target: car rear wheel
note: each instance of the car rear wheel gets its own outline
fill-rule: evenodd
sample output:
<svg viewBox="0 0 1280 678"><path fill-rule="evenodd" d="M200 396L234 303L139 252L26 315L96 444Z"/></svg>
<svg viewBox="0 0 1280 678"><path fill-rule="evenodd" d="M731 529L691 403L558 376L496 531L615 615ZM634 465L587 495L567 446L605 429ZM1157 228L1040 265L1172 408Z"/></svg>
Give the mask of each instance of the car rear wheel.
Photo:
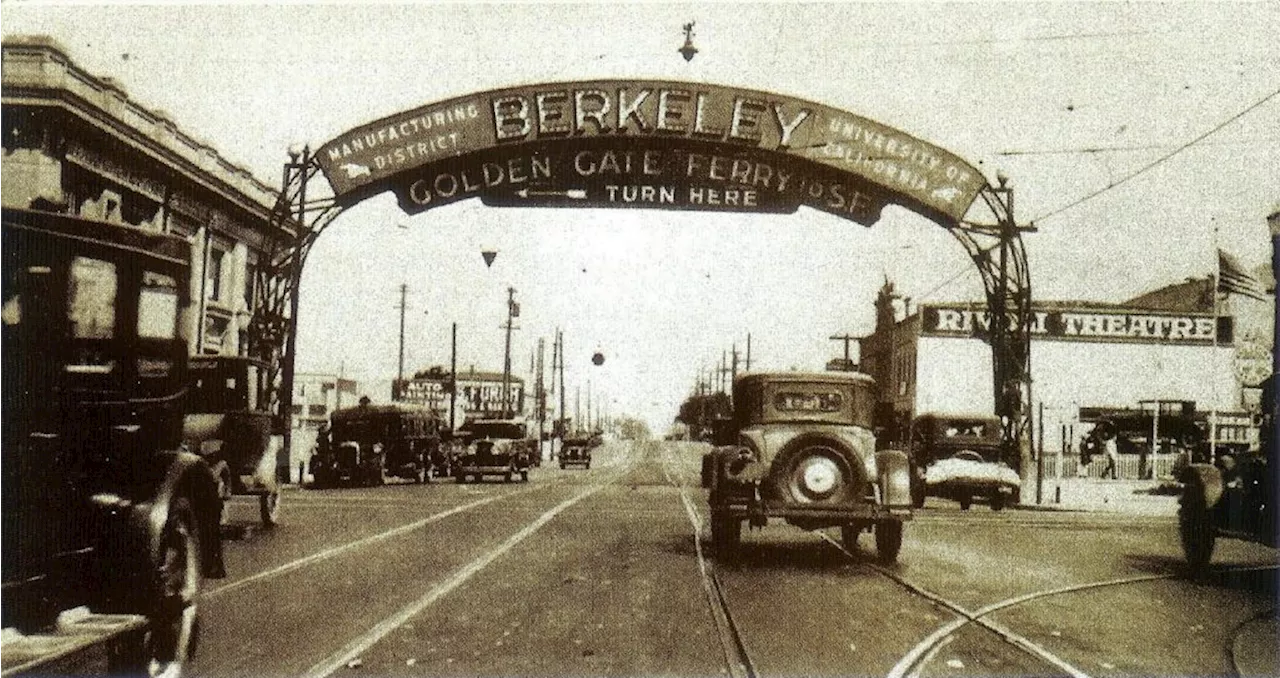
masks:
<svg viewBox="0 0 1280 678"><path fill-rule="evenodd" d="M741 541L741 520L736 518L721 516L713 516L711 520L711 527L712 545L718 557L725 559L729 559L735 556Z"/></svg>
<svg viewBox="0 0 1280 678"><path fill-rule="evenodd" d="M972 496L968 494L962 494L957 497L957 501L959 502L961 510L965 511L969 510L972 504Z"/></svg>
<svg viewBox="0 0 1280 678"><path fill-rule="evenodd" d="M260 517L262 524L266 527L273 527L278 525L279 519L281 496L279 489L260 496L259 499Z"/></svg>
<svg viewBox="0 0 1280 678"><path fill-rule="evenodd" d="M878 522L875 527L875 539L878 557L881 562L890 563L896 561L901 548L903 536L903 522L895 520Z"/></svg>
<svg viewBox="0 0 1280 678"><path fill-rule="evenodd" d="M1201 487L1194 483L1186 485L1178 513L1180 538L1184 554L1189 566L1195 571L1201 570L1209 565L1215 545L1216 530L1211 513L1206 503Z"/></svg>
<svg viewBox="0 0 1280 678"><path fill-rule="evenodd" d="M841 540L843 548L850 553L852 553L858 550L858 540L864 528L863 524L855 523L850 523L841 526Z"/></svg>
<svg viewBox="0 0 1280 678"><path fill-rule="evenodd" d="M1005 508L1006 502L1006 497L1003 493L996 492L991 495L989 500L990 508L994 511L1000 511Z"/></svg>

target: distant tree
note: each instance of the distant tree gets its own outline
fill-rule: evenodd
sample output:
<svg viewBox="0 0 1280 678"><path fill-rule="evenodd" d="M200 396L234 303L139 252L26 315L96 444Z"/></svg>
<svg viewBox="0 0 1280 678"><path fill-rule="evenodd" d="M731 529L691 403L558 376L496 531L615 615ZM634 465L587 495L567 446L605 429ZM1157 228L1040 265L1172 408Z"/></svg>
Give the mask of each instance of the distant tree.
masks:
<svg viewBox="0 0 1280 678"><path fill-rule="evenodd" d="M693 395L686 399L681 405L675 420L687 425L693 429L707 428L714 419L727 418L733 416L728 394L718 392L704 395Z"/></svg>

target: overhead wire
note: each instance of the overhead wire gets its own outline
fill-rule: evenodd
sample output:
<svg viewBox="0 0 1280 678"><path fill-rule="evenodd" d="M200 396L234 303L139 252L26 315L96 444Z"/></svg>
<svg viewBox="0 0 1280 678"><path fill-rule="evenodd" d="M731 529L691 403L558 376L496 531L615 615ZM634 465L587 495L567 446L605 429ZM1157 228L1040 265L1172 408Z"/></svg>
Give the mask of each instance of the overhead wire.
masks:
<svg viewBox="0 0 1280 678"><path fill-rule="evenodd" d="M1280 94L1280 89L1274 91L1223 121L1207 131L1147 164L1100 189L1086 195L1051 211L1032 220L1032 223L1038 223L1067 211L1127 182L1132 179L1152 169L1217 132L1266 103Z"/></svg>

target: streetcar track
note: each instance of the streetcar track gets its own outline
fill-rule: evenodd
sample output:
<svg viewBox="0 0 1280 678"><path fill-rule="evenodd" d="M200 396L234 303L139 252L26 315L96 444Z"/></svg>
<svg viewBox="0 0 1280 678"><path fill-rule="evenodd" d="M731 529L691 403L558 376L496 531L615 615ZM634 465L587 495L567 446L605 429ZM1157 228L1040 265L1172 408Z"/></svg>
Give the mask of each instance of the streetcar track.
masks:
<svg viewBox="0 0 1280 678"><path fill-rule="evenodd" d="M207 600L249 585L273 578L312 564L324 561L357 548L398 536L450 517L493 502L525 494L536 490L559 485L568 480L570 476L558 476L547 482L530 485L504 493L486 496L474 501L456 506L397 527L344 544L329 548L203 592L201 597ZM385 500L388 505L400 504L389 497ZM614 468L615 464L602 464L601 469Z"/></svg>
<svg viewBox="0 0 1280 678"><path fill-rule="evenodd" d="M993 613L1034 601L1065 594L1103 588L1179 578L1178 574L1140 575L1059 587L1025 594L983 606L972 611L918 585L883 567L861 561L825 532L818 532L822 538L863 567L879 573L911 592L951 611L960 617L939 627L904 655L888 674L886 678L915 678L943 646L951 642L954 633L965 626L973 624L988 630L1010 645L1048 663L1074 678L1089 678L1089 674L1070 664L1041 645L1016 633L998 622L984 618ZM1239 571L1276 570L1280 567L1270 565L1229 568L1232 572Z"/></svg>
<svg viewBox="0 0 1280 678"><path fill-rule="evenodd" d="M201 597L207 600L244 587L283 575L309 565L327 560L350 551L397 536L408 533L451 516L506 498L532 491L542 486L531 486L512 492L490 496L466 504L462 504L451 508L382 532L313 553L309 555L219 586L203 593Z"/></svg>
<svg viewBox="0 0 1280 678"><path fill-rule="evenodd" d="M442 582L434 586L418 599L375 625L367 632L354 639L330 656L312 666L304 675L310 678L325 678L347 666L350 661L358 657L411 619L460 586L548 523L562 512L613 483L635 465L633 460L630 464L613 464L609 468L620 467L606 479L588 486L545 512L496 547L458 569Z"/></svg>
<svg viewBox="0 0 1280 678"><path fill-rule="evenodd" d="M317 552L202 592L201 599L208 600L253 584L275 578L309 565L327 560L352 550L398 536L450 517L493 502L525 494L536 490L560 485L579 476L557 475L547 482L530 485L504 493L484 496L475 501L455 506L445 510L385 531ZM351 495L357 507L362 502L371 507L393 506L403 502L403 498L387 497L375 497L368 495ZM613 459L598 465L601 470L613 469L624 462ZM350 505L338 502L334 507L345 507ZM308 508L317 506L319 502L306 504ZM315 497L318 500L330 498Z"/></svg>
<svg viewBox="0 0 1280 678"><path fill-rule="evenodd" d="M706 558L701 541L703 520L687 494L684 484L672 476L669 469L670 458L664 448L660 455L660 465L667 480L678 490L682 504L693 528L694 546L700 574L712 618L721 644L726 668L730 678L756 678L758 674L746 646L745 640L733 617L723 590L721 580L713 562Z"/></svg>

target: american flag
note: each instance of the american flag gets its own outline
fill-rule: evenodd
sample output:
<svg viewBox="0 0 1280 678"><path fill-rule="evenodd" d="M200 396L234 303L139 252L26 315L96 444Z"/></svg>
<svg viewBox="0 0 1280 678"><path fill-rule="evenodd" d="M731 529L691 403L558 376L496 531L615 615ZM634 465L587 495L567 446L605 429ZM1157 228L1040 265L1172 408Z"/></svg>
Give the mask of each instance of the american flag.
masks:
<svg viewBox="0 0 1280 678"><path fill-rule="evenodd" d="M1218 249L1219 271L1217 286L1218 291L1229 294L1238 294L1262 301L1268 301L1266 293L1260 281L1252 275L1231 255Z"/></svg>

